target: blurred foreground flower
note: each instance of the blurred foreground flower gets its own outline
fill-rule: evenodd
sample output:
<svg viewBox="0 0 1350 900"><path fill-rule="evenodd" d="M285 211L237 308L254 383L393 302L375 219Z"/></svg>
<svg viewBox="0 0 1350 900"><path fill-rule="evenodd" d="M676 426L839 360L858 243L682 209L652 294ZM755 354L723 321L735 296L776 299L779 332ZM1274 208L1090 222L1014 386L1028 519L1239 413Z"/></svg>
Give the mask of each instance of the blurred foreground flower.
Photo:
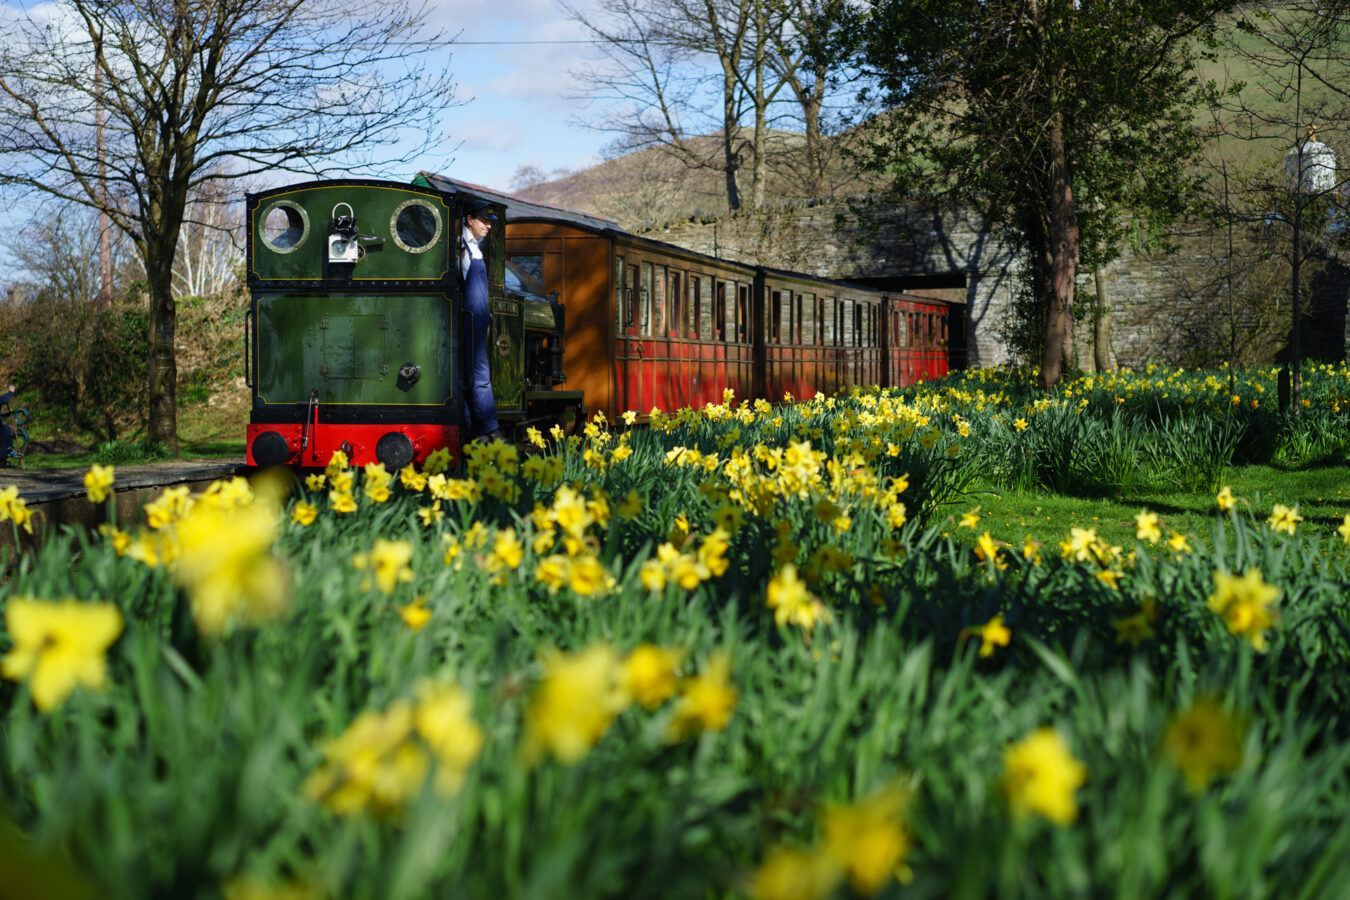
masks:
<svg viewBox="0 0 1350 900"><path fill-rule="evenodd" d="M269 882L246 876L237 876L222 884L221 889L223 900L319 900L326 896L324 892L312 885L301 882Z"/></svg>
<svg viewBox="0 0 1350 900"><path fill-rule="evenodd" d="M114 467L110 465L106 466L94 463L84 477L87 499L92 503L101 503L107 498L114 481Z"/></svg>
<svg viewBox="0 0 1350 900"><path fill-rule="evenodd" d="M106 677L106 651L122 632L123 618L119 609L110 603L48 602L20 598L9 601L5 608L6 629L14 642L14 648L0 660L0 674L12 681L28 680L30 693L39 711L49 712L59 706L79 684L101 690Z"/></svg>
<svg viewBox="0 0 1350 900"><path fill-rule="evenodd" d="M338 815L355 815L365 811L377 816L396 815L418 796L435 761L436 765L435 789L444 796L452 796L460 788L468 770L481 751L485 736L471 716L471 701L457 685L423 681L415 686L416 701L397 700L383 711L366 710L341 735L324 746L324 762L304 783L302 793L312 801L321 802Z"/></svg>
<svg viewBox="0 0 1350 900"><path fill-rule="evenodd" d="M0 491L0 523L7 521L13 521L15 526L23 528L29 534L33 534L32 521L33 512L27 507L26 501L18 495L18 486L12 485Z"/></svg>
<svg viewBox="0 0 1350 900"><path fill-rule="evenodd" d="M979 636L981 640L979 655L986 658L993 655L995 646L1009 646L1012 632L1004 623L1004 616L1000 614L995 616L982 626L973 626L963 629L958 637L963 641L972 636Z"/></svg>
<svg viewBox="0 0 1350 900"><path fill-rule="evenodd" d="M1183 773L1192 792L1202 792L1216 774L1235 770L1242 762L1241 734L1243 729L1240 720L1226 712L1220 702L1214 698L1200 698L1173 719L1167 728L1162 748Z"/></svg>
<svg viewBox="0 0 1350 900"><path fill-rule="evenodd" d="M1288 507L1282 504L1275 504L1267 521L1272 530L1286 533L1292 536L1296 533L1298 523L1303 521L1303 517L1298 513L1298 506Z"/></svg>
<svg viewBox="0 0 1350 900"><path fill-rule="evenodd" d="M683 654L678 648L665 648L649 644L644 644L634 648L623 662L622 688L635 700L648 710L656 709L675 694L678 684L678 670Z"/></svg>
<svg viewBox="0 0 1350 900"><path fill-rule="evenodd" d="M747 881L744 891L754 900L822 900L833 893L842 877L838 867L825 853L788 847L774 848Z"/></svg>
<svg viewBox="0 0 1350 900"><path fill-rule="evenodd" d="M725 652L715 652L710 657L701 672L696 676L685 681L673 717L668 726L668 736L673 741L683 740L701 731L719 731L727 727L738 698L738 692L730 684L730 659Z"/></svg>
<svg viewBox="0 0 1350 900"><path fill-rule="evenodd" d="M1251 567L1241 578L1222 571L1216 571L1213 576L1216 590L1207 600L1209 610L1223 618L1230 634L1245 636L1259 653L1266 649L1266 630L1275 624L1275 615L1270 609L1280 594L1280 588L1265 582L1259 570Z"/></svg>
<svg viewBox="0 0 1350 900"><path fill-rule="evenodd" d="M776 625L797 625L809 634L819 622L827 624L832 621L832 615L822 602L808 592L805 584L798 579L796 566L788 562L770 581L767 588L767 606L774 610Z"/></svg>
<svg viewBox="0 0 1350 900"><path fill-rule="evenodd" d="M830 806L823 811L821 821L824 851L847 875L851 887L856 894L868 896L875 894L894 878L908 884L914 875L904 860L912 845L912 838L904 819L909 794L900 784L891 784L853 804Z"/></svg>
<svg viewBox="0 0 1350 900"><path fill-rule="evenodd" d="M1024 818L1031 813L1038 813L1058 825L1065 826L1076 820L1078 812L1075 792L1087 779L1087 769L1072 754L1059 732L1050 727L1044 727L1004 749L1005 772L1002 785L1014 818Z"/></svg>
<svg viewBox="0 0 1350 900"><path fill-rule="evenodd" d="M372 583L384 594L391 594L399 583L410 583L415 575L407 563L412 559L413 547L409 541L391 541L381 538L377 538L370 553L358 553L353 556L351 562L353 567L360 571L370 570L372 577L362 581L362 590L369 590Z"/></svg>
<svg viewBox="0 0 1350 900"><path fill-rule="evenodd" d="M1156 543L1162 538L1159 516L1147 510L1142 510L1135 516L1136 528L1136 536L1138 540Z"/></svg>
<svg viewBox="0 0 1350 900"><path fill-rule="evenodd" d="M603 736L617 714L629 704L620 684L620 669L617 654L611 646L600 642L572 655L554 651L546 653L542 660L544 676L526 711L524 742L520 752L526 764L535 764L546 750L562 762L570 764L581 760Z"/></svg>
<svg viewBox="0 0 1350 900"><path fill-rule="evenodd" d="M280 485L271 480L261 483L246 506L222 506L189 502L187 513L173 526L171 569L176 579L188 592L198 632L209 638L219 637L235 625L251 625L281 617L288 601L288 581L283 566L269 552L278 528Z"/></svg>

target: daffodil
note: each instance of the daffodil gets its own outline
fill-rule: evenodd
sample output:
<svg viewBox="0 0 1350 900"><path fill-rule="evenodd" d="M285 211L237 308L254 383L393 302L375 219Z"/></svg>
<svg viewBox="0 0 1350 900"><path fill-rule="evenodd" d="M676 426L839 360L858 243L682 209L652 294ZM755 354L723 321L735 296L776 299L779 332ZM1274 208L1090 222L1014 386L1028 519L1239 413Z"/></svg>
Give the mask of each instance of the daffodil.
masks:
<svg viewBox="0 0 1350 900"><path fill-rule="evenodd" d="M820 601L809 593L804 583L798 579L796 567L790 562L771 578L767 590L767 606L774 610L775 622L780 626L795 625L810 633L817 624L833 621L830 612Z"/></svg>
<svg viewBox="0 0 1350 900"><path fill-rule="evenodd" d="M377 538L371 551L357 554L352 557L353 568L363 571L370 570L375 586L384 594L392 594L398 584L412 582L414 575L412 569L407 565L413 556L413 545L407 541L391 541L381 538ZM364 589L369 589L369 582L365 582Z"/></svg>
<svg viewBox="0 0 1350 900"><path fill-rule="evenodd" d="M1135 515L1136 529L1136 536L1138 540L1147 541L1151 544L1156 543L1162 538L1159 516L1146 510L1142 510Z"/></svg>
<svg viewBox="0 0 1350 900"><path fill-rule="evenodd" d="M430 620L432 613L426 606L426 600L425 596L419 596L411 603L397 607L398 614L404 623L414 632L420 631Z"/></svg>
<svg viewBox="0 0 1350 900"><path fill-rule="evenodd" d="M1170 722L1163 740L1163 750L1183 773L1192 792L1204 791L1216 774L1234 770L1242 763L1242 722L1227 712L1219 701L1213 698L1200 698L1179 714Z"/></svg>
<svg viewBox="0 0 1350 900"><path fill-rule="evenodd" d="M1303 521L1303 517L1298 513L1298 506L1288 507L1282 504L1275 504L1267 522L1273 531L1295 535L1298 523Z"/></svg>
<svg viewBox="0 0 1350 900"><path fill-rule="evenodd" d="M106 680L106 652L123 630L123 618L119 609L110 603L44 602L27 598L13 598L5 605L5 624L14 646L0 661L0 674L12 681L28 681L30 695L39 710L49 712L61 705L78 685L101 690Z"/></svg>
<svg viewBox="0 0 1350 900"><path fill-rule="evenodd" d="M635 700L648 710L656 709L675 694L678 684L678 670L683 654L678 649L661 647L650 644L644 644L635 648L624 660L622 670L622 688Z"/></svg>
<svg viewBox="0 0 1350 900"><path fill-rule="evenodd" d="M1075 792L1087 780L1087 769L1072 754L1060 733L1053 728L1044 727L1006 748L1004 752L1005 769L1002 786L1014 818L1023 818L1034 812L1061 826L1067 826L1077 819L1078 812Z"/></svg>
<svg viewBox="0 0 1350 900"><path fill-rule="evenodd" d="M914 875L904 860L914 842L904 819L909 793L899 784L891 784L855 803L826 806L820 817L823 850L846 874L851 888L857 895L868 896L876 894L892 880L908 883Z"/></svg>
<svg viewBox="0 0 1350 900"><path fill-rule="evenodd" d="M720 731L728 725L739 695L730 682L730 659L725 653L717 652L712 655L698 675L687 680L682 687L674 714L668 725L668 735L672 741L680 741L701 731Z"/></svg>
<svg viewBox="0 0 1350 900"><path fill-rule="evenodd" d="M102 465L94 463L84 477L87 499L93 503L101 503L107 498L114 483L114 467L110 465Z"/></svg>
<svg viewBox="0 0 1350 900"><path fill-rule="evenodd" d="M1281 592L1277 586L1266 583L1258 569L1250 567L1241 578L1222 571L1216 571L1213 576L1216 590L1207 600L1208 608L1223 619L1230 633L1246 637L1257 651L1262 652L1266 649L1266 631L1276 623L1272 607Z"/></svg>
<svg viewBox="0 0 1350 900"><path fill-rule="evenodd" d="M306 527L313 523L317 516L318 510L316 506L307 502L301 501L296 503L292 510L291 520L300 525Z"/></svg>
<svg viewBox="0 0 1350 900"><path fill-rule="evenodd" d="M174 557L169 565L177 581L187 589L195 622L201 634L214 639L237 625L253 625L277 619L285 612L289 596L289 581L280 562L269 553L278 528L278 513L274 495L246 506L224 509L202 504L195 507L174 527Z"/></svg>
<svg viewBox="0 0 1350 900"><path fill-rule="evenodd" d="M604 735L615 717L628 703L620 682L621 672L617 655L609 644L595 644L575 654L546 653L541 661L544 673L542 681L530 701L525 714L525 735L521 752L527 762L535 763L546 751L565 764L581 760Z"/></svg>

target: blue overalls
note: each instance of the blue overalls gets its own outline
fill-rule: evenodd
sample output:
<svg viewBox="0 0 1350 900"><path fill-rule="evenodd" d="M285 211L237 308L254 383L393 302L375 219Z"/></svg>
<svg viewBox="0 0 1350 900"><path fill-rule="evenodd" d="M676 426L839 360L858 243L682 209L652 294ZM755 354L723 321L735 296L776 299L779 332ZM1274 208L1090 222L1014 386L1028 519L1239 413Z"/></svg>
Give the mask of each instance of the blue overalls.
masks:
<svg viewBox="0 0 1350 900"><path fill-rule="evenodd" d="M461 351L468 383L464 395L464 421L466 429L472 436L486 434L497 430L499 426L492 387L487 345L491 318L487 273L483 258L472 254L465 280L465 314L461 331ZM465 250L468 250L467 241L461 238Z"/></svg>

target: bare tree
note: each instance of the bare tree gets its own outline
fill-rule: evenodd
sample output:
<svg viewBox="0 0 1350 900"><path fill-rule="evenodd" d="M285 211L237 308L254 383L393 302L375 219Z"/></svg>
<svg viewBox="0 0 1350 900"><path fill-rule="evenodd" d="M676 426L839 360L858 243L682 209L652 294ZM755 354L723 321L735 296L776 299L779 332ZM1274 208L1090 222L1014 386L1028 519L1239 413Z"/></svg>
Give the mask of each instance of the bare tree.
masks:
<svg viewBox="0 0 1350 900"><path fill-rule="evenodd" d="M823 197L831 192L828 180L833 156L826 116L826 106L833 78L849 79L841 70L840 54L834 52L840 38L838 33L846 20L847 0L782 0L779 26L771 35L771 49L768 64L777 77L790 89L796 105L796 115L804 131L804 150L783 154L776 162L801 179L808 197Z"/></svg>
<svg viewBox="0 0 1350 900"><path fill-rule="evenodd" d="M620 153L659 147L689 168L720 170L729 210L763 207L772 170L776 164L794 174L808 196L823 194L828 155L822 121L832 69L821 32L836 27L843 18L843 0L601 0L598 10L585 9L563 2L564 9L599 41L605 61L576 72L591 99L602 104L602 112L590 124L621 136L614 146ZM774 130L780 123L805 130L805 143L787 140Z"/></svg>
<svg viewBox="0 0 1350 900"><path fill-rule="evenodd" d="M691 169L713 168L723 172L728 209L737 210L743 204L738 178L741 159L740 122L744 101L739 75L750 25L747 6L741 3L718 9L719 0L602 0L595 12L563 1L563 10L596 38L606 61L599 65L581 66L574 74L587 86L587 95L604 106L601 115L592 120L593 127L619 135L613 149L622 153L657 147ZM702 65L701 55L710 46L718 65L716 77ZM714 133L719 136L715 143L702 137Z"/></svg>
<svg viewBox="0 0 1350 900"><path fill-rule="evenodd" d="M174 296L214 296L225 292L238 282L243 258L243 210L227 177L205 179L188 202L174 267Z"/></svg>
<svg viewBox="0 0 1350 900"><path fill-rule="evenodd" d="M150 291L148 437L177 449L174 268L189 200L202 182L220 175L245 176L276 169L317 174L373 168L374 152L411 135L422 139L399 145L383 162L390 166L428 155L440 145L440 116L453 102L453 84L444 69L428 69L424 59L444 42L423 36L424 10L401 0L60 0L25 13L11 13L0 59L0 183L100 209L132 241L143 262ZM106 164L107 191L98 175Z"/></svg>

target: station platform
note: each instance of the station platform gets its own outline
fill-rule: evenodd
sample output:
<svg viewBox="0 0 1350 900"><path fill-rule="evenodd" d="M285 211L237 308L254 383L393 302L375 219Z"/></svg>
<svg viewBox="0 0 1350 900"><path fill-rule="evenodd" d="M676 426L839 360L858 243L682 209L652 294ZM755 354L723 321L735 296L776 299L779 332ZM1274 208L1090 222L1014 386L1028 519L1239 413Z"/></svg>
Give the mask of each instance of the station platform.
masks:
<svg viewBox="0 0 1350 900"><path fill-rule="evenodd" d="M32 536L19 532L20 549L25 552L41 545L46 535L68 525L92 528L107 522L109 513L106 503L93 504L88 501L83 480L88 471L86 467L74 469L0 469L0 491L17 485L19 495L34 513ZM141 521L143 505L155 498L166 488L185 484L196 493L218 479L247 474L250 470L243 457L214 460L189 460L114 466L113 514L119 527L131 527ZM0 525L0 546L13 547L15 529Z"/></svg>

